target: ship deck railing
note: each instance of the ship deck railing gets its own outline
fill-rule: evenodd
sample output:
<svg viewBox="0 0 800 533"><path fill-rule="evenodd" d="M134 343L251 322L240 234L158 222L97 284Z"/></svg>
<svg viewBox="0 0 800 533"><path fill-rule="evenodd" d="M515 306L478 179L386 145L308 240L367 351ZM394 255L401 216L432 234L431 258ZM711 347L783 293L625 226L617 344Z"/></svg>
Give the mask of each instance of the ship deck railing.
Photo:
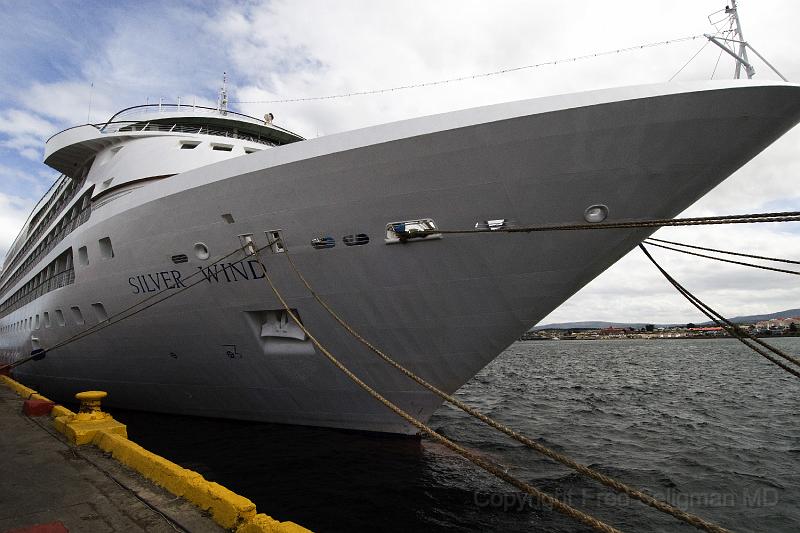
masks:
<svg viewBox="0 0 800 533"><path fill-rule="evenodd" d="M9 252L15 254L0 276L0 295L2 295L11 283L21 275L18 270L14 273L14 269L37 241L44 231L48 229L51 220L59 215L63 209L75 196L81 189L85 179L76 183L68 178L64 181L62 176L62 184L71 183L74 187L69 193L59 197L60 191L56 191L44 207L38 213L46 213L44 220L39 221L35 216L28 227L28 230L36 226L33 232L27 235L21 243L17 251ZM82 211L72 218L81 218ZM78 225L86 221L85 219L80 221ZM50 206L54 201L56 205ZM89 217L88 212L84 217Z"/></svg>
<svg viewBox="0 0 800 533"><path fill-rule="evenodd" d="M263 125L263 120L244 114L228 110L221 110L217 108L195 105L189 105L178 103L173 104L165 103L149 104L135 106L124 109L113 115L107 124L114 122L126 117L159 114L195 114L199 116L229 118L240 121Z"/></svg>
<svg viewBox="0 0 800 533"><path fill-rule="evenodd" d="M99 130L103 133L146 132L185 133L195 135L205 135L218 136L238 139L263 144L270 146L277 146L274 142L269 140L239 133L227 130L216 129L203 125L192 125L173 123L174 124L154 123L148 122L148 123L125 121L104 124Z"/></svg>
<svg viewBox="0 0 800 533"><path fill-rule="evenodd" d="M75 282L74 266L63 271L57 273L44 280L24 294L16 295L0 305L0 318L31 302L43 295L53 290L64 287Z"/></svg>
<svg viewBox="0 0 800 533"><path fill-rule="evenodd" d="M76 228L88 220L91 212L91 206L87 206L66 222L61 229L57 232L42 246L37 247L31 255L26 260L24 266L19 269L4 283L0 293L4 292L23 276L39 263L39 259L48 253L69 234ZM0 314L2 314L2 310L6 302L0 305ZM35 242L34 238L29 242Z"/></svg>

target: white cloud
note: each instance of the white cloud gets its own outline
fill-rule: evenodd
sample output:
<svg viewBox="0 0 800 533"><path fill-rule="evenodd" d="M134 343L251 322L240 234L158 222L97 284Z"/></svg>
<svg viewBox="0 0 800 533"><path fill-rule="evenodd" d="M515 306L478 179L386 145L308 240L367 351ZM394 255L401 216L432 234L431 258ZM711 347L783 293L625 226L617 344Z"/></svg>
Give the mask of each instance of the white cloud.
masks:
<svg viewBox="0 0 800 533"><path fill-rule="evenodd" d="M0 146L20 151L27 157L32 158L34 151L41 148L45 139L57 130L54 124L29 111L17 109L0 110Z"/></svg>
<svg viewBox="0 0 800 533"><path fill-rule="evenodd" d="M23 225L35 202L24 198L0 193L0 257L4 257Z"/></svg>
<svg viewBox="0 0 800 533"><path fill-rule="evenodd" d="M93 81L91 120L100 121L122 107L184 95L183 102L213 103L223 69L229 71L231 100L250 101L325 95L391 87L479 73L708 32L707 15L723 7L720 0L677 1L665 9L663 3L623 1L565 3L560 1L487 3L475 1L338 2L277 0L216 4L204 11L192 2L142 10L120 6L105 12L107 33L97 34L93 46L67 75L42 77L10 96L8 105L0 110L0 143L28 158L39 159L41 141L56 130L86 121L90 86ZM256 117L273 111L278 124L310 137L401 119L499 102L602 87L666 81L705 43L700 40L423 89L411 89L380 95L297 103L243 104L239 109ZM606 319L676 321L693 312L635 251L552 314L553 320ZM784 137L685 212L690 216L792 208L800 199L791 181L800 171L799 129ZM740 267L709 267L703 260L658 253L679 279L713 304L739 312L780 309L800 295L778 275L751 274ZM791 79L800 79L800 67L792 53L798 5L788 0L740 5L747 38ZM800 257L798 234L772 226L661 230L666 238L780 256ZM709 44L676 78L682 80L709 78L719 53ZM48 32L33 32L30 39L45 40L65 24L47 20ZM716 77L730 77L732 62L723 56ZM755 61L759 77L775 79L762 64ZM79 39L68 43L69 51L80 51ZM52 41L41 49L57 49Z"/></svg>
<svg viewBox="0 0 800 533"><path fill-rule="evenodd" d="M41 150L39 150L32 148L22 148L19 152L20 155L32 161L40 162L42 158Z"/></svg>

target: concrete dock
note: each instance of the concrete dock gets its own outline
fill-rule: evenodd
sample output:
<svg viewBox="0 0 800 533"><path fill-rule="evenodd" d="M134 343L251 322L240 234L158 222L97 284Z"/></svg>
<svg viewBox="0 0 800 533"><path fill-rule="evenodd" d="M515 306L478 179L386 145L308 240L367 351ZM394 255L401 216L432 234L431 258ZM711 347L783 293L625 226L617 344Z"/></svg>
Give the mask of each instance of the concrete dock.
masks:
<svg viewBox="0 0 800 533"><path fill-rule="evenodd" d="M50 416L28 417L22 413L23 399L10 389L0 386L0 515L0 533L40 525L38 531L58 531L60 526L54 525L48 530L41 525L62 523L61 531L84 532L172 532L176 531L219 532L227 531L212 520L209 515L185 500L175 496L119 463L94 446L73 447L54 427Z"/></svg>
<svg viewBox="0 0 800 533"><path fill-rule="evenodd" d="M127 428L101 409L101 401L107 394L102 391L83 391L75 395L81 402L80 412L75 413L5 375L0 376L0 533L39 533L141 531L179 531L202 532L233 531L237 533L311 533L307 529L290 521L279 521L256 510L256 506L249 499L147 450L127 439Z"/></svg>

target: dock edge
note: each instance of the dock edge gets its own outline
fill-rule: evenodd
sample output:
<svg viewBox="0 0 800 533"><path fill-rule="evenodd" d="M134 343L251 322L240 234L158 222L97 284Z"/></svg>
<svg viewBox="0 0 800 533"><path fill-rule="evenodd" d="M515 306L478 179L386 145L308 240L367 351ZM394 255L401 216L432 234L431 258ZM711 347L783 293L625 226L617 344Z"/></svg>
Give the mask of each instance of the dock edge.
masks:
<svg viewBox="0 0 800 533"><path fill-rule="evenodd" d="M263 513L258 514L253 502L217 483L208 481L199 473L182 467L145 449L122 435L99 428L90 443L109 454L115 459L176 496L182 497L202 510L209 511L213 520L221 526L239 533L311 533L308 529L289 521L280 522ZM0 375L0 384L6 386L25 399L50 401L34 390L4 375ZM51 414L52 419L75 416L74 412L61 405L54 405ZM66 435L66 428L64 424L54 424L55 428Z"/></svg>

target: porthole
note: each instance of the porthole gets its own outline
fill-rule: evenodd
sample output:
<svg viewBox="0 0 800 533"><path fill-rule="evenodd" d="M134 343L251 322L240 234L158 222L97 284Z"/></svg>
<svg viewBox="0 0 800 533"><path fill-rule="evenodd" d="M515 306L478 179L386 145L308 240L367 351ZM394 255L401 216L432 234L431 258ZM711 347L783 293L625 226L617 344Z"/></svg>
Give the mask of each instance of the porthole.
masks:
<svg viewBox="0 0 800 533"><path fill-rule="evenodd" d="M56 321L58 325L63 327L66 323L65 318L63 313L61 309L56 309L55 311L55 315Z"/></svg>
<svg viewBox="0 0 800 533"><path fill-rule="evenodd" d="M197 258L201 260L205 260L209 258L209 251L207 246L203 242L199 242L194 244L194 251Z"/></svg>
<svg viewBox="0 0 800 533"><path fill-rule="evenodd" d="M365 245L369 243L369 238L367 234L360 233L353 235L354 234L343 236L342 240L346 246L354 246Z"/></svg>
<svg viewBox="0 0 800 533"><path fill-rule="evenodd" d="M587 207L584 213L584 218L587 222L592 223L597 223L605 221L608 215L609 211L607 206L601 204L598 204Z"/></svg>

